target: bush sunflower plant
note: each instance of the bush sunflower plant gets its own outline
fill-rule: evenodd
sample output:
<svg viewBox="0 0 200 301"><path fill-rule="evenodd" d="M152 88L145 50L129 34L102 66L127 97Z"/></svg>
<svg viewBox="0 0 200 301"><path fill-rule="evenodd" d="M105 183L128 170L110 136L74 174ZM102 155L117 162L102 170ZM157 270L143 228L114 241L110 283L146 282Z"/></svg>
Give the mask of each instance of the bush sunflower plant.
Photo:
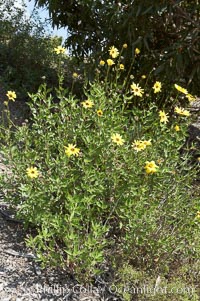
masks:
<svg viewBox="0 0 200 301"><path fill-rule="evenodd" d="M181 154L180 150L185 142L187 127L190 121L190 116L177 109L181 105L178 98L174 98L174 112L168 112L156 105L153 98L161 96L165 85L158 80L149 85L144 83L144 79L134 78L133 84L128 68L124 70L117 68L122 62L122 52L127 48L123 46L121 52L111 45L106 61L100 60L100 68L105 69L105 78L100 77L98 72L95 82L89 83L85 77L85 91L83 99L77 99L72 93L65 89L61 69L59 69L59 87L55 88L56 102L52 95L52 91L43 83L36 94L29 94L30 100L31 120L21 126L9 126L10 135L4 125L1 126L1 151L11 169L11 175L1 175L1 183L6 199L17 208L18 217L23 220L26 227L32 227L37 231L27 236L27 244L35 250L38 259L44 266L48 264L66 266L80 278L87 279L101 272L102 265L109 262L117 269L125 263L150 269L155 268L159 270L165 269L175 260L199 255L199 235L200 219L196 217L200 209L199 199L193 195L192 184L196 177L198 165L192 166L188 163L189 157L188 153ZM127 72L126 82L120 82L120 72ZM60 47L56 50L59 61L64 50ZM112 64L102 63L112 59ZM131 108L127 105L130 103L134 104ZM125 86L125 92L120 93Z"/></svg>

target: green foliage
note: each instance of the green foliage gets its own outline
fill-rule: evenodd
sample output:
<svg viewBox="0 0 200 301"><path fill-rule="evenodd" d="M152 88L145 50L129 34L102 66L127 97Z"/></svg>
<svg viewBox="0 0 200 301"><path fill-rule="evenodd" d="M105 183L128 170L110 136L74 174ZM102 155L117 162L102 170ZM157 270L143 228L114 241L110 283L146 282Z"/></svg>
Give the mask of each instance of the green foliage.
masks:
<svg viewBox="0 0 200 301"><path fill-rule="evenodd" d="M34 227L36 231L35 235L29 236L27 242L36 252L39 260L46 264L67 266L72 271L77 273L77 277L86 280L92 276L101 272L101 265L107 260L118 269L125 263L150 270L156 267L158 271L167 271L173 262L185 258L199 256L199 197L193 194L192 187L198 168L198 163L194 166L188 165L189 153L180 155L180 150L185 142L187 128L190 118L183 114L175 114L173 108L171 114L161 111L151 98L162 98L162 92L152 93L152 87L146 85L141 96L137 96L137 89L130 92L129 76L126 82L120 82L120 78L117 60L115 60L115 67L104 65L106 72L105 79L100 78L99 72L95 83L90 83L85 78L85 91L84 102L75 97L64 88L63 83L62 54L58 54L59 86L55 89L56 102L52 93L45 84L41 85L37 93L30 94L29 104L32 116L30 124L24 124L13 131L10 123L8 127L2 125L1 132L2 143L1 147L3 156L8 160L12 173L1 177L1 184L4 189L6 199L17 206L19 218L25 220L25 225ZM180 105L179 96L174 101L174 107ZM128 102L139 104L127 109ZM122 94L121 85L128 86ZM9 101L6 107L9 113Z"/></svg>
<svg viewBox="0 0 200 301"><path fill-rule="evenodd" d="M28 17L25 11L25 4L20 8L15 8L14 1L10 0L0 2L0 68L1 74L0 79L4 87L15 90L19 98L24 100L27 99L27 92L36 92L41 82L41 78L44 76L49 84L57 82L54 62L53 49L55 47L61 43L61 38L57 37L53 38L46 32L44 23L41 22L36 11L32 16Z"/></svg>
<svg viewBox="0 0 200 301"><path fill-rule="evenodd" d="M149 301L154 300L163 301L167 300L180 301L187 301L191 300L194 301L198 301L199 297L196 284L198 283L198 276L193 276L188 284L187 274L191 274L191 267L194 268L196 267L192 264L184 264L184 272L181 267L176 271L176 275L172 274L167 275L167 277L161 276L155 272L153 277L144 271L140 271L136 269L129 265L126 264L122 267L121 267L116 276L116 280L112 286L115 290L119 294L123 297L123 300L128 301L134 300L136 298L140 301L146 300Z"/></svg>
<svg viewBox="0 0 200 301"><path fill-rule="evenodd" d="M102 52L102 50L107 50L107 45L114 45L118 47L123 43L127 43L129 47L128 55L125 59L128 64L137 46L142 50L142 54L140 64L140 71L148 73L154 68L155 77L158 73L160 78L171 83L175 81L185 82L193 93L198 93L199 89L200 76L199 55L200 51L199 46L199 0L172 1L162 0L150 1L146 0L124 1L109 1L75 0L71 1L59 0L35 0L35 3L48 9L54 26L66 26L69 33L66 44L74 55L84 57L97 58Z"/></svg>

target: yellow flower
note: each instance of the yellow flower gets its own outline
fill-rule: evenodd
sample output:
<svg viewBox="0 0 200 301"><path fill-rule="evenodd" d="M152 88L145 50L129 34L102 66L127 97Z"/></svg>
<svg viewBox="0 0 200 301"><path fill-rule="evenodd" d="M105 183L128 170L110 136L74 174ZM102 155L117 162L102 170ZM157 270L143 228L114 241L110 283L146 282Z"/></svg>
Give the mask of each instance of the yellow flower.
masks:
<svg viewBox="0 0 200 301"><path fill-rule="evenodd" d="M157 93L161 91L162 86L161 82L157 81L156 81L153 87L154 91L154 93Z"/></svg>
<svg viewBox="0 0 200 301"><path fill-rule="evenodd" d="M121 65L119 66L121 70L124 70L124 65L123 64L119 64Z"/></svg>
<svg viewBox="0 0 200 301"><path fill-rule="evenodd" d="M106 65L105 64L105 61L104 60L100 60L100 63L98 63L102 66Z"/></svg>
<svg viewBox="0 0 200 301"><path fill-rule="evenodd" d="M190 112L189 111L179 107L175 107L174 112L180 115L188 117L189 115L190 117Z"/></svg>
<svg viewBox="0 0 200 301"><path fill-rule="evenodd" d="M146 162L146 163L145 167L144 167L147 174L152 174L157 172L157 168L159 168L155 163L155 161L149 161L151 162L147 161Z"/></svg>
<svg viewBox="0 0 200 301"><path fill-rule="evenodd" d="M152 139L148 140L144 140L143 143L144 145L148 146L152 145L151 140Z"/></svg>
<svg viewBox="0 0 200 301"><path fill-rule="evenodd" d="M107 59L107 62L108 66L111 66L115 64L113 60L111 59Z"/></svg>
<svg viewBox="0 0 200 301"><path fill-rule="evenodd" d="M178 91L183 93L184 94L188 94L188 91L184 88L176 84L174 84L174 86Z"/></svg>
<svg viewBox="0 0 200 301"><path fill-rule="evenodd" d="M161 123L165 123L165 125L168 121L168 117L167 114L163 111L159 111L160 121Z"/></svg>
<svg viewBox="0 0 200 301"><path fill-rule="evenodd" d="M142 75L141 77L142 79L146 79L146 75Z"/></svg>
<svg viewBox="0 0 200 301"><path fill-rule="evenodd" d="M125 49L129 46L126 44L127 43L123 44L123 48Z"/></svg>
<svg viewBox="0 0 200 301"><path fill-rule="evenodd" d="M139 88L139 84L132 83L131 87L132 91L136 97L137 96L142 97L142 95L144 92L144 91L140 86Z"/></svg>
<svg viewBox="0 0 200 301"><path fill-rule="evenodd" d="M8 91L6 95L7 96L9 100L15 101L16 97L16 93L13 91Z"/></svg>
<svg viewBox="0 0 200 301"><path fill-rule="evenodd" d="M37 167L29 167L29 169L28 167L26 171L28 176L28 177L33 178L37 178L39 175L39 171L38 173Z"/></svg>
<svg viewBox="0 0 200 301"><path fill-rule="evenodd" d="M113 46L111 48L110 46L109 53L112 58L117 58L119 56L119 52L118 49Z"/></svg>
<svg viewBox="0 0 200 301"><path fill-rule="evenodd" d="M92 108L94 104L91 100L87 99L89 100L87 100L83 102L80 103L82 104L84 108Z"/></svg>
<svg viewBox="0 0 200 301"><path fill-rule="evenodd" d="M197 211L196 218L200 218L200 211Z"/></svg>
<svg viewBox="0 0 200 301"><path fill-rule="evenodd" d="M188 101L195 101L196 99L197 98L192 95L188 93L187 95L186 93L186 99L187 97Z"/></svg>
<svg viewBox="0 0 200 301"><path fill-rule="evenodd" d="M74 79L78 78L78 75L75 71L72 76L73 76Z"/></svg>
<svg viewBox="0 0 200 301"><path fill-rule="evenodd" d="M140 53L140 49L136 48L135 51L135 55L141 54Z"/></svg>
<svg viewBox="0 0 200 301"><path fill-rule="evenodd" d="M57 53L55 54L61 54L65 53L65 48L61 47L63 46L59 46L55 48L54 47L54 51Z"/></svg>
<svg viewBox="0 0 200 301"><path fill-rule="evenodd" d="M147 146L143 144L141 140L134 140L134 142L132 144L133 149L137 151L140 151L145 149L146 147Z"/></svg>
<svg viewBox="0 0 200 301"><path fill-rule="evenodd" d="M146 139L145 141L139 140L134 140L134 142L132 144L133 149L137 151L139 151L144 150L147 146L151 145L151 141L149 140L147 141Z"/></svg>
<svg viewBox="0 0 200 301"><path fill-rule="evenodd" d="M124 138L123 140L120 134L113 134L111 137L112 141L118 145L123 145L124 143Z"/></svg>
<svg viewBox="0 0 200 301"><path fill-rule="evenodd" d="M177 130L177 132L180 131L180 128L177 124L174 128L176 132Z"/></svg>
<svg viewBox="0 0 200 301"><path fill-rule="evenodd" d="M197 160L200 164L200 157L198 157Z"/></svg>
<svg viewBox="0 0 200 301"><path fill-rule="evenodd" d="M77 156L79 155L80 149L75 146L77 145L70 144L69 143L67 147L65 146L64 145L65 150L65 154L69 157L72 155Z"/></svg>
<svg viewBox="0 0 200 301"><path fill-rule="evenodd" d="M101 117L103 114L102 110L98 109L100 110L97 110L97 115Z"/></svg>

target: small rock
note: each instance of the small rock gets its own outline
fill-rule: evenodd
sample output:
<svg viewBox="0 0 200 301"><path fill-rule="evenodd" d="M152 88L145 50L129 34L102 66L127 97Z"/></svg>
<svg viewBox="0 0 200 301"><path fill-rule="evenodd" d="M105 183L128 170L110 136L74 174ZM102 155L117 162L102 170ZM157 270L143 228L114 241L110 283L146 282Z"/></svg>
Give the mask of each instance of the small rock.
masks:
<svg viewBox="0 0 200 301"><path fill-rule="evenodd" d="M2 291L4 287L4 283L0 283L0 293Z"/></svg>

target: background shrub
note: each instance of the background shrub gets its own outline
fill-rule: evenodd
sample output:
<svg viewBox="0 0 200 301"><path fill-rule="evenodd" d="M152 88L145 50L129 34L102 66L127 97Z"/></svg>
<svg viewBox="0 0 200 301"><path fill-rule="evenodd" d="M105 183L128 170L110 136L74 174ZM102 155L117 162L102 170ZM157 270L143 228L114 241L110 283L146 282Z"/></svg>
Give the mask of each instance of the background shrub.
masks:
<svg viewBox="0 0 200 301"><path fill-rule="evenodd" d="M28 97L27 92L36 92L43 77L49 85L57 83L56 67L54 63L54 59L53 48L60 44L62 39L58 37L51 37L50 33L47 30L47 23L42 23L36 11L29 17L27 16L25 3L21 8L15 6L14 1L10 0L0 1L0 69L1 73L0 78L3 87L8 90L12 89L16 91L19 100L25 101Z"/></svg>
<svg viewBox="0 0 200 301"><path fill-rule="evenodd" d="M144 0L138 0L132 1L128 0L111 2L86 0L77 1L43 0L35 0L35 3L41 7L47 8L52 19L53 26L61 27L65 27L69 34L66 44L74 55L82 61L85 57L93 63L93 58L97 59L102 53L102 51L107 51L108 45L114 45L119 48L124 43L128 43L128 50L126 58L125 56L126 65L130 64L136 47L141 49L141 59L139 63L139 72L148 74L153 72L155 79L158 75L160 80L173 84L174 82L183 83L189 88L192 93L197 94L200 88L199 47L199 0L191 0L178 1L156 0L152 1ZM138 69L133 69L132 73L138 72Z"/></svg>

